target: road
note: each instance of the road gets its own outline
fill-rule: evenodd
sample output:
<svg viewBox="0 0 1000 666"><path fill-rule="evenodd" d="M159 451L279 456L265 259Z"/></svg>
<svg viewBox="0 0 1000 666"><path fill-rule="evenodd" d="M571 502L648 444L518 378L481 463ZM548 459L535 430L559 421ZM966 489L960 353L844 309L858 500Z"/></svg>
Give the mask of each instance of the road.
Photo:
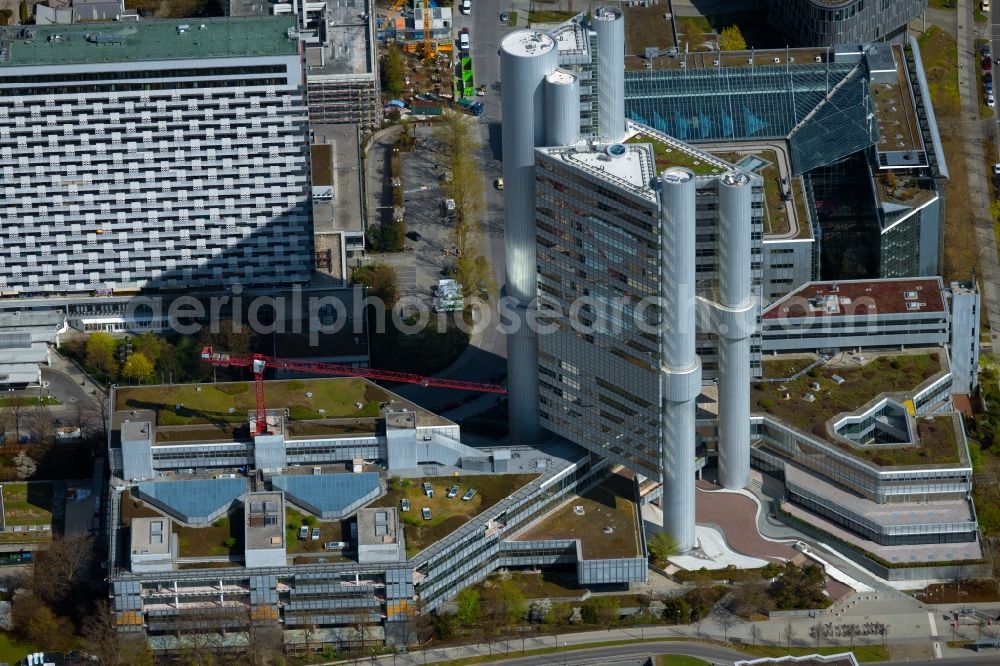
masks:
<svg viewBox="0 0 1000 666"><path fill-rule="evenodd" d="M511 9L511 0L475 0L471 15L454 14L453 28L456 35L463 29L469 28L475 86L486 85L487 95L475 98L484 104L484 113L476 118L481 142L480 159L486 203L483 224L483 251L491 263L494 281L500 292L505 282L503 226L503 193L493 188L493 182L502 176L500 145L500 71L498 49L502 37L515 27L500 23L499 14ZM407 252L401 260L418 263L416 283L418 289L428 290L431 276L443 266L441 251L449 246L446 228L435 214L433 198L440 198L434 163L443 163L443 156L432 154L420 161L413 160L415 171L410 178L419 178L423 167L423 178L412 186L404 180L404 188L414 188L427 184L429 190L413 193L411 199L414 203L421 202L426 213L417 215L416 228L426 239L412 245L424 244L427 249L417 248L415 258ZM490 303L489 324L480 334L474 335L467 350L447 369L437 375L441 377L488 382L506 376L506 339L497 330L496 297ZM397 390L401 395L425 407L439 411L446 417L461 418L489 408L497 401L495 394L478 396L439 389L407 386ZM518 9L519 24L525 25L528 12ZM426 137L427 128L420 128L418 136ZM458 408L443 410L444 405L458 404Z"/></svg>
<svg viewBox="0 0 1000 666"><path fill-rule="evenodd" d="M981 65L980 55L975 45L978 30L973 19L976 0L957 0L957 40L961 110L965 138L963 155L949 155L946 159L965 159L968 177L969 196L972 204L974 230L979 250L978 269L982 286L982 301L987 317L987 322L992 350L1000 349L1000 265L998 261L996 236L990 211L991 197L989 182L992 177L984 163L982 148L990 135L997 137L996 121L984 123L979 117L979 97L982 93L978 86L976 71ZM994 11L990 20L990 35L994 54L1000 46L1000 12Z"/></svg>

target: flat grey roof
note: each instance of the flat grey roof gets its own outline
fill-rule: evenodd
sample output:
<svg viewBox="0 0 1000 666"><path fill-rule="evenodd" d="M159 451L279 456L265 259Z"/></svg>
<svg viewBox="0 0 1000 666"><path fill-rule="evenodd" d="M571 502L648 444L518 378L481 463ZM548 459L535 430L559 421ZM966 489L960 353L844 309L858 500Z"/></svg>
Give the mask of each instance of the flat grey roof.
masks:
<svg viewBox="0 0 1000 666"><path fill-rule="evenodd" d="M323 76L374 75L373 45L370 40L372 32L371 18L372 14L370 0L340 0L335 3L326 3L327 42L324 46L306 47L309 77Z"/></svg>
<svg viewBox="0 0 1000 666"><path fill-rule="evenodd" d="M396 543L398 538L398 515L395 507L381 507L377 508L364 508L358 510L358 545L378 545Z"/></svg>
<svg viewBox="0 0 1000 666"><path fill-rule="evenodd" d="M27 26L23 32L20 27L0 30L0 41L7 47L7 56L0 60L0 66L60 65L161 60L259 56L287 56L298 54L298 39L288 37L288 30L295 27L295 16L270 16L257 18L235 19L229 18L143 21L123 23L92 23L54 26ZM18 35L30 36L27 40Z"/></svg>
<svg viewBox="0 0 1000 666"><path fill-rule="evenodd" d="M327 167L331 176L334 197L333 202L328 203L314 202L314 233L342 231L362 232L364 228L362 210L360 157L358 131L357 126L348 124L337 125L313 125L314 146L329 145L331 162ZM325 151L314 151L314 175L317 167L315 160L326 159Z"/></svg>
<svg viewBox="0 0 1000 666"><path fill-rule="evenodd" d="M281 492L256 492L247 494L244 502L245 548L254 550L267 549L281 549L285 547L284 534L284 499Z"/></svg>
<svg viewBox="0 0 1000 666"><path fill-rule="evenodd" d="M156 517L154 518L133 518L131 523L130 546L132 555L163 555L169 553L171 522L168 517Z"/></svg>
<svg viewBox="0 0 1000 666"><path fill-rule="evenodd" d="M824 497L836 504L865 517L881 525L896 525L901 526L936 523L965 522L974 520L969 502L964 500L950 500L927 502L906 502L886 504L880 504L841 489L829 483L821 477L785 461L785 474L787 479Z"/></svg>

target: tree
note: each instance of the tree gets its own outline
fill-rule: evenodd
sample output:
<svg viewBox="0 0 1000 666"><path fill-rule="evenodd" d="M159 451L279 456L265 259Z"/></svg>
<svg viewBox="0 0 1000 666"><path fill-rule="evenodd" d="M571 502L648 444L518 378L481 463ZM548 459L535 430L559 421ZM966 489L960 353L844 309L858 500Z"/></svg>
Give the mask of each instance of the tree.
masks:
<svg viewBox="0 0 1000 666"><path fill-rule="evenodd" d="M0 417L5 433L4 447L9 440L16 444L19 441L21 428L28 410L28 407L19 400L11 400L0 409Z"/></svg>
<svg viewBox="0 0 1000 666"><path fill-rule="evenodd" d="M738 51L747 49L747 44L738 26L732 25L723 29L720 34L719 41L719 49L722 51Z"/></svg>
<svg viewBox="0 0 1000 666"><path fill-rule="evenodd" d="M741 622L741 618L728 610L729 609L717 609L712 615L713 620L724 632L724 640L728 642L728 631Z"/></svg>
<svg viewBox="0 0 1000 666"><path fill-rule="evenodd" d="M393 266L386 264L370 264L355 268L352 277L352 282L366 286L369 291L369 295L381 299L387 311L393 307L397 300L398 286L398 279L396 270Z"/></svg>
<svg viewBox="0 0 1000 666"><path fill-rule="evenodd" d="M54 605L58 605L67 600L72 589L89 563L92 550L92 540L88 535L72 534L67 536L53 538L46 549L37 552L35 556L35 566L31 584L32 590L42 601Z"/></svg>
<svg viewBox="0 0 1000 666"><path fill-rule="evenodd" d="M93 422L97 422L98 431L105 443L108 438L108 432L110 413L110 398L106 393L99 389L93 394L92 399L88 404L86 410Z"/></svg>
<svg viewBox="0 0 1000 666"><path fill-rule="evenodd" d="M771 603L767 590L767 584L763 581L751 581L734 588L730 600L729 609L742 618L748 620L755 614L769 610Z"/></svg>
<svg viewBox="0 0 1000 666"><path fill-rule="evenodd" d="M47 407L40 405L32 405L26 409L25 419L27 427L32 431L39 442L44 445L51 444L55 434L55 424L51 412ZM43 457L39 454L38 458Z"/></svg>
<svg viewBox="0 0 1000 666"><path fill-rule="evenodd" d="M108 377L115 377L118 371L117 352L118 342L107 333L102 331L89 334L85 346L85 361L88 366Z"/></svg>
<svg viewBox="0 0 1000 666"><path fill-rule="evenodd" d="M101 601L93 612L88 614L82 625L82 636L88 652L96 656L101 666L153 666L153 655L145 638L137 635L122 635L117 630L115 612L107 601Z"/></svg>
<svg viewBox="0 0 1000 666"><path fill-rule="evenodd" d="M69 648L73 640L73 628L68 619L59 616L41 599L29 591L22 591L16 595L11 607L11 619L15 632L30 642L39 645L44 645L47 649L61 650Z"/></svg>
<svg viewBox="0 0 1000 666"><path fill-rule="evenodd" d="M455 600L457 605L457 617L461 624L467 626L476 624L479 620L481 611L479 594L476 590L469 588L465 588L457 595Z"/></svg>
<svg viewBox="0 0 1000 666"><path fill-rule="evenodd" d="M434 637L440 640L448 640L454 637L457 627L458 619L455 613L437 613L433 615L432 629Z"/></svg>
<svg viewBox="0 0 1000 666"><path fill-rule="evenodd" d="M657 566L662 568L667 562L669 557L678 554L678 549L676 541L665 531L661 531L648 541L648 547L653 563Z"/></svg>
<svg viewBox="0 0 1000 666"><path fill-rule="evenodd" d="M509 626L518 620L524 617L526 610L526 601L524 595L514 582L509 580L503 580L499 583L496 607L499 623L505 626Z"/></svg>
<svg viewBox="0 0 1000 666"><path fill-rule="evenodd" d="M390 43L384 54L381 65L382 84L385 90L389 92L394 98L399 97L404 90L404 83L405 65L402 53L396 44Z"/></svg>
<svg viewBox="0 0 1000 666"><path fill-rule="evenodd" d="M786 647L790 650L793 641L797 634L795 629L791 622L788 622L783 632L786 642Z"/></svg>
<svg viewBox="0 0 1000 666"><path fill-rule="evenodd" d="M850 643L850 647L853 652L854 647L855 637L856 637L858 628L856 624L852 623L848 623L845 627L845 632L849 639Z"/></svg>
<svg viewBox="0 0 1000 666"><path fill-rule="evenodd" d="M792 609L803 609L814 608L825 605L826 598L823 592L825 585L825 575L822 569L813 563L801 568L792 563L787 563L784 568L784 572L776 578L767 592L774 599L776 607L783 610Z"/></svg>
<svg viewBox="0 0 1000 666"><path fill-rule="evenodd" d="M152 379L154 371L154 365L143 353L133 353L128 358L124 364L121 371L122 377L127 381L140 384L148 382Z"/></svg>
<svg viewBox="0 0 1000 666"><path fill-rule="evenodd" d="M18 479L25 480L33 476L37 470L37 466L34 460L22 450L14 459L15 468Z"/></svg>
<svg viewBox="0 0 1000 666"><path fill-rule="evenodd" d="M21 0L19 7L19 16L21 24L27 24L29 20L30 16L30 9L27 0Z"/></svg>
<svg viewBox="0 0 1000 666"><path fill-rule="evenodd" d="M751 624L750 633L752 641L752 646L756 646L757 642L760 640L762 632L759 625L755 624Z"/></svg>

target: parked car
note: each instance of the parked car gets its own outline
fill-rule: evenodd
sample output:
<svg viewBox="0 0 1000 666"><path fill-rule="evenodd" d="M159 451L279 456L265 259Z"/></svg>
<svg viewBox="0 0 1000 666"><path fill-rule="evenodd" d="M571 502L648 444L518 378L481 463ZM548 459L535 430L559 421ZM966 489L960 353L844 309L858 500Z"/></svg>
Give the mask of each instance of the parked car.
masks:
<svg viewBox="0 0 1000 666"><path fill-rule="evenodd" d="M401 511L406 512L410 511L411 505L410 500L405 498L404 497L401 501Z"/></svg>
<svg viewBox="0 0 1000 666"><path fill-rule="evenodd" d="M470 37L468 29L464 28L460 33L459 38L459 46L461 51L466 52L470 51Z"/></svg>
<svg viewBox="0 0 1000 666"><path fill-rule="evenodd" d="M477 493L476 489L471 489L465 493L462 497L462 501L469 501L475 497Z"/></svg>
<svg viewBox="0 0 1000 666"><path fill-rule="evenodd" d="M431 520L432 516L431 509L427 507L423 507L421 511L422 517L425 520Z"/></svg>
<svg viewBox="0 0 1000 666"><path fill-rule="evenodd" d="M467 15L471 14L472 5L470 0L461 0L460 7L460 11L463 15Z"/></svg>
<svg viewBox="0 0 1000 666"><path fill-rule="evenodd" d="M302 526L299 531L299 539L307 539L309 535L309 528L306 526Z"/></svg>
<svg viewBox="0 0 1000 666"><path fill-rule="evenodd" d="M985 102L987 107L991 108L995 108L995 99L993 93L987 93Z"/></svg>
<svg viewBox="0 0 1000 666"><path fill-rule="evenodd" d="M405 234L405 237L413 241L419 241L423 238L420 233L415 231L410 231Z"/></svg>
<svg viewBox="0 0 1000 666"><path fill-rule="evenodd" d="M500 22L504 24L508 24L509 22L510 16L508 12L501 12L499 16L500 20Z"/></svg>
<svg viewBox="0 0 1000 666"><path fill-rule="evenodd" d="M988 58L984 58L982 62L982 66L985 71L990 71L992 67L992 61Z"/></svg>
<svg viewBox="0 0 1000 666"><path fill-rule="evenodd" d="M428 482L423 482L422 487L423 491L426 497L432 498L434 495L434 491L432 485Z"/></svg>
<svg viewBox="0 0 1000 666"><path fill-rule="evenodd" d="M456 497L460 489L461 488L457 485L453 485L449 490L447 494L447 498L452 498Z"/></svg>
<svg viewBox="0 0 1000 666"><path fill-rule="evenodd" d="M319 540L320 538L320 529L318 528L313 528L312 531L311 536L311 540Z"/></svg>
<svg viewBox="0 0 1000 666"><path fill-rule="evenodd" d="M504 182L503 178L499 178L494 181L494 187L499 191L503 191L504 187Z"/></svg>

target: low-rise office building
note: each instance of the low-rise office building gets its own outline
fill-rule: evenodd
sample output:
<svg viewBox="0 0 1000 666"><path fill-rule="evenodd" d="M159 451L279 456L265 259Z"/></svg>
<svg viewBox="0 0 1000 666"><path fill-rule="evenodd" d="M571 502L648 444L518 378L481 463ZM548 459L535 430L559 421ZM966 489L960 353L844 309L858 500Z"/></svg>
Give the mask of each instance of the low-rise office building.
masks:
<svg viewBox="0 0 1000 666"><path fill-rule="evenodd" d="M950 368L944 347L900 352L873 353L826 362L821 357L812 362L802 355L765 360L765 377L752 388L752 459L756 467L782 481L785 501L780 503L781 514L798 526L820 531L851 548L864 565L886 567L882 575L892 577L892 567L929 567L958 560L980 561L982 556L975 510L971 499L972 471L961 415L953 409Z"/></svg>
<svg viewBox="0 0 1000 666"><path fill-rule="evenodd" d="M115 390L110 450L112 473L118 479L110 489L108 543L112 589L120 630L145 633L156 650L172 654L198 642L200 632L230 628L237 637L249 621L265 622L286 645L331 644L343 649L377 641L409 644L417 610L435 610L464 587L481 580L500 567L575 567L580 584L619 584L646 579L646 548L634 479L609 473L609 462L558 439L543 448L472 448L460 443L458 426L360 378L268 383L270 433L252 438L241 418L253 396L248 383L130 388ZM195 402L232 415L229 427L206 424ZM455 528L444 535L421 528L444 520ZM206 557L216 563L212 569L202 568Z"/></svg>
<svg viewBox="0 0 1000 666"><path fill-rule="evenodd" d="M951 369L953 393L971 394L978 384L979 337L978 328L980 302L978 290L974 282L954 282L946 289L940 277L826 282L810 282L765 308L761 316L762 350L764 354L803 352L834 354L844 351L862 352L866 350L947 346Z"/></svg>

